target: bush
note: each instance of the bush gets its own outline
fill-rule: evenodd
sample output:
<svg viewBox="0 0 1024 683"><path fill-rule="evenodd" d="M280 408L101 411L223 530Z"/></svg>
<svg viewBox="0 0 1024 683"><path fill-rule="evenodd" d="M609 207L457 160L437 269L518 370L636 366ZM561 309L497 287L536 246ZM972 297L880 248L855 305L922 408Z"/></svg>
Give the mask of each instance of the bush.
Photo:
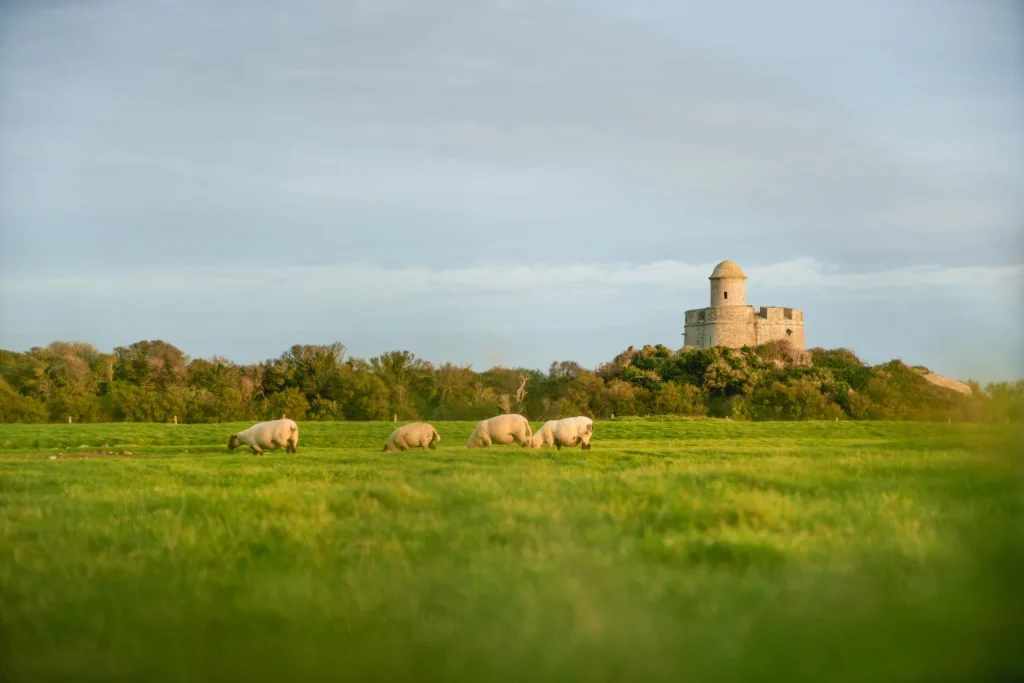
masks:
<svg viewBox="0 0 1024 683"><path fill-rule="evenodd" d="M845 416L842 408L822 393L820 385L812 380L800 379L786 383L776 382L769 387L760 388L754 392L749 401L751 419L758 420L832 420Z"/></svg>
<svg viewBox="0 0 1024 683"><path fill-rule="evenodd" d="M854 352L844 348L829 350L813 347L810 351L812 366L816 368L827 369L836 380L844 382L855 390L863 390L872 376L872 370L859 359Z"/></svg>

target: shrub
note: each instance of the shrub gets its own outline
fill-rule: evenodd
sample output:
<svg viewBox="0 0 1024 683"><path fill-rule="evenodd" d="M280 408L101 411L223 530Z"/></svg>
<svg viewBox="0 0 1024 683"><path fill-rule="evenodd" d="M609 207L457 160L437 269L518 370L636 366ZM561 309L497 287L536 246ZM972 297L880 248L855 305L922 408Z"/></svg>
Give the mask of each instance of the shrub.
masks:
<svg viewBox="0 0 1024 683"><path fill-rule="evenodd" d="M751 418L755 420L833 420L844 415L842 408L828 399L822 392L818 383L808 379L801 379L787 383L775 382L770 387L757 389L749 400Z"/></svg>
<svg viewBox="0 0 1024 683"><path fill-rule="evenodd" d="M858 358L854 352L844 348L829 350L818 348L811 348L810 353L813 367L831 370L832 375L836 380L843 381L852 388L858 391L865 388L872 375L872 371Z"/></svg>

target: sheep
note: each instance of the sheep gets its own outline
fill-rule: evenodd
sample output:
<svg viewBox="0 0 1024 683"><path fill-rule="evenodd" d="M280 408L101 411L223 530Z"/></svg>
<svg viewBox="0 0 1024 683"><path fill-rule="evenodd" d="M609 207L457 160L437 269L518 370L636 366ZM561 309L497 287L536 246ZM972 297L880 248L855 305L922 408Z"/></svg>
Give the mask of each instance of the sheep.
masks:
<svg viewBox="0 0 1024 683"><path fill-rule="evenodd" d="M430 449L435 449L435 443L440 441L440 436L432 425L424 423L411 423L398 428L393 431L382 451L387 452L404 451L410 448L421 447L425 450Z"/></svg>
<svg viewBox="0 0 1024 683"><path fill-rule="evenodd" d="M549 446L553 445L560 449L564 445L570 447L581 444L581 450L591 450L590 439L593 432L593 422L589 417L578 416L556 420L549 420L532 436L530 444L531 448L539 448L543 445Z"/></svg>
<svg viewBox="0 0 1024 683"><path fill-rule="evenodd" d="M489 419L480 421L476 426L467 443L466 448L475 448L488 447L493 444L499 444L506 445L514 442L520 444L524 448L529 446L532 433L529 423L524 416L516 414L503 414Z"/></svg>
<svg viewBox="0 0 1024 683"><path fill-rule="evenodd" d="M228 444L230 450L243 445L249 446L255 455L262 455L264 448L274 450L284 447L288 453L295 453L298 439L298 431L297 424L291 419L282 418L277 420L262 422L240 432L231 435Z"/></svg>

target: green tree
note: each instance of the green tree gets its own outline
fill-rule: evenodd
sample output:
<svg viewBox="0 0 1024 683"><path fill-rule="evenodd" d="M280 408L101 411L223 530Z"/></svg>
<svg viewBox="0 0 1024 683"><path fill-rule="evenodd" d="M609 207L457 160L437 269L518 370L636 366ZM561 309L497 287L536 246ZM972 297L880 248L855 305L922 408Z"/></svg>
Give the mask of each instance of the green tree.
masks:
<svg viewBox="0 0 1024 683"><path fill-rule="evenodd" d="M47 422L48 412L45 404L38 399L17 393L4 379L0 377L0 423L38 423Z"/></svg>
<svg viewBox="0 0 1024 683"><path fill-rule="evenodd" d="M268 420L286 417L298 421L306 419L309 408L309 403L303 393L294 386L271 395L266 403L263 417Z"/></svg>
<svg viewBox="0 0 1024 683"><path fill-rule="evenodd" d="M657 414L666 414L690 416L706 415L707 409L704 395L696 386L672 382L665 382L654 394L654 409Z"/></svg>
<svg viewBox="0 0 1024 683"><path fill-rule="evenodd" d="M416 419L422 415L426 403L422 399L429 395L432 384L433 365L417 358L411 352L403 350L387 352L371 359L370 363L374 374L383 381L389 392L389 412L398 415L400 419Z"/></svg>
<svg viewBox="0 0 1024 683"><path fill-rule="evenodd" d="M113 379L128 382L141 387L151 387L160 391L183 387L186 381L188 360L184 353L174 346L161 340L137 342L127 347L118 347L114 348Z"/></svg>

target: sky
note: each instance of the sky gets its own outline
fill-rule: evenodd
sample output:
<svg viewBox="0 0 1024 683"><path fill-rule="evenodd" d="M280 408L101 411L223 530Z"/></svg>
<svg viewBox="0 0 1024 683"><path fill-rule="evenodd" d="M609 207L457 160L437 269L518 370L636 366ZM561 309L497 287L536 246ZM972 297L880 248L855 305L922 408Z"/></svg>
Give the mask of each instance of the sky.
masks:
<svg viewBox="0 0 1024 683"><path fill-rule="evenodd" d="M537 367L570 358L592 368L631 345L682 346L684 311L708 305L708 274L721 259L737 261L747 273L747 303L803 308L808 346L849 347L871 364L899 358L960 379L994 380L1024 378L1024 8L1015 1L912 0L684 2L680 0L430 0L219 0L7 0L0 3L0 348L23 350L58 340L87 341L104 350L143 339L164 339L194 357L224 356L245 363L277 356L293 344L341 341L357 357L403 348L433 362Z"/></svg>

